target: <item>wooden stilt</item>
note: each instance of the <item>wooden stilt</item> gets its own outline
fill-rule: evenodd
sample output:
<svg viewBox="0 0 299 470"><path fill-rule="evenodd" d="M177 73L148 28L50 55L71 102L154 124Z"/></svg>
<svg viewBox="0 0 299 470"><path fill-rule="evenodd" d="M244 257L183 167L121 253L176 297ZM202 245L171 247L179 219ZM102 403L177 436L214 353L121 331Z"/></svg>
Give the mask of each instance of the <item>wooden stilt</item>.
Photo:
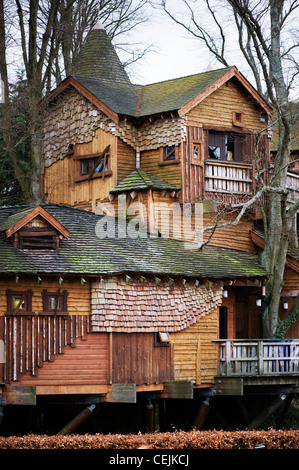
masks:
<svg viewBox="0 0 299 470"><path fill-rule="evenodd" d="M150 401L146 404L145 413L145 422L146 432L152 433L153 431L154 433L154 406Z"/></svg>
<svg viewBox="0 0 299 470"><path fill-rule="evenodd" d="M206 398L201 404L199 408L193 423L193 427L197 430L200 430L202 427L210 410L211 406L210 405L210 399L208 398Z"/></svg>
<svg viewBox="0 0 299 470"><path fill-rule="evenodd" d="M286 398L286 395L280 395L273 403L256 418L247 426L247 429L250 430L256 429L271 415L283 404Z"/></svg>
<svg viewBox="0 0 299 470"><path fill-rule="evenodd" d="M284 421L289 409L294 396L294 394L290 393L287 398L285 402L284 408L280 417L278 420L277 425L277 429L281 429L283 427Z"/></svg>
<svg viewBox="0 0 299 470"><path fill-rule="evenodd" d="M87 407L83 410L74 418L63 428L56 434L58 435L66 435L71 433L81 424L88 418L98 409L97 405L92 405Z"/></svg>

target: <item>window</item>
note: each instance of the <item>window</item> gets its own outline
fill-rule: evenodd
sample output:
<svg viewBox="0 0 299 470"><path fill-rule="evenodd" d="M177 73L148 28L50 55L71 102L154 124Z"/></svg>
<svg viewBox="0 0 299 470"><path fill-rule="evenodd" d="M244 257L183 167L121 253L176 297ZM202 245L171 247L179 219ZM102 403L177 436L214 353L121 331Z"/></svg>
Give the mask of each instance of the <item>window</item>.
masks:
<svg viewBox="0 0 299 470"><path fill-rule="evenodd" d="M244 138L243 134L209 131L209 159L227 161L242 161L242 157Z"/></svg>
<svg viewBox="0 0 299 470"><path fill-rule="evenodd" d="M170 344L170 340L169 336L167 332L157 332L159 333L155 333L155 346L169 346Z"/></svg>
<svg viewBox="0 0 299 470"><path fill-rule="evenodd" d="M39 227L25 227L20 229L18 233L18 247L21 249L56 249L59 245L59 239L57 231L51 228Z"/></svg>
<svg viewBox="0 0 299 470"><path fill-rule="evenodd" d="M13 291L9 289L6 291L7 301L7 315L13 315L33 314L32 309L32 290L22 291Z"/></svg>
<svg viewBox="0 0 299 470"><path fill-rule="evenodd" d="M191 160L193 164L201 165L203 164L202 159L202 143L200 142L193 141L192 144L192 149Z"/></svg>
<svg viewBox="0 0 299 470"><path fill-rule="evenodd" d="M76 156L75 159L79 161L79 174L76 179L76 181L88 180L94 178L107 176L112 174L111 168L110 155L110 146L107 146L104 151L100 154Z"/></svg>
<svg viewBox="0 0 299 470"><path fill-rule="evenodd" d="M63 315L67 315L67 296L68 294L66 290L61 293L59 288L57 292L48 292L47 290L43 290L42 296L43 300L43 312L40 314L49 315L56 315L54 314Z"/></svg>
<svg viewBox="0 0 299 470"><path fill-rule="evenodd" d="M177 145L169 145L171 146L166 146L160 149L160 152L159 163L163 165L163 164L167 164L178 163L179 161L179 149Z"/></svg>
<svg viewBox="0 0 299 470"><path fill-rule="evenodd" d="M233 125L236 126L240 127L244 127L243 117L243 113L241 112L239 112L233 111Z"/></svg>

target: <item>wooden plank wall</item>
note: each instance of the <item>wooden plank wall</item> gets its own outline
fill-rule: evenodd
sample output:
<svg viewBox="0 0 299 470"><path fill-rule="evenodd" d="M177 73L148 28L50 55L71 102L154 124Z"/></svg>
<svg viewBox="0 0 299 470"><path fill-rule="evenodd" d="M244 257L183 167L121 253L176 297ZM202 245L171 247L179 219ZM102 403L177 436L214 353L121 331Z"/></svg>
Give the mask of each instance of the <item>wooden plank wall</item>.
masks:
<svg viewBox="0 0 299 470"><path fill-rule="evenodd" d="M39 368L35 377L27 373L21 380L21 385L34 385L38 387L43 387L43 394L47 394L47 390L51 391L54 387L60 387L73 386L73 392L69 392L74 394L77 386L83 386L104 385L108 383L108 335L105 333L90 334L83 338L77 338L74 344L65 346L63 353L55 356L55 360L43 363L43 367ZM87 387L84 392L87 392Z"/></svg>
<svg viewBox="0 0 299 470"><path fill-rule="evenodd" d="M14 291L25 291L29 289L33 291L32 304L32 311L36 314L43 311L42 292L45 289L52 293L56 293L60 288L60 291L67 290L68 293L67 300L68 311L69 315L90 315L90 283L88 279L85 285L81 285L81 277L64 277L62 286L59 283L59 276L41 276L41 283L38 282L38 277L26 276L19 275L18 282L16 284L16 277L11 277L1 278L0 287L0 316L5 314L7 307L6 289L10 289Z"/></svg>
<svg viewBox="0 0 299 470"><path fill-rule="evenodd" d="M188 114L188 126L219 126L232 128L232 116L234 111L243 113L244 121L244 130L250 131L261 130L265 127L265 123L260 123L261 110L258 104L248 97L248 92L238 83L237 79L233 78L224 85L215 91L203 101L192 109Z"/></svg>
<svg viewBox="0 0 299 470"><path fill-rule="evenodd" d="M182 143L182 175L183 183L182 198L183 202L191 202L193 203L204 198L204 184L203 167L197 164L193 164L191 160L192 150L192 141L202 142L202 146L203 152L207 147L207 132L201 127L188 125L187 130L187 142ZM207 157L207 154L202 157Z"/></svg>
<svg viewBox="0 0 299 470"><path fill-rule="evenodd" d="M181 188L182 183L181 164L181 146L179 146L179 151L180 159L179 163L163 164L159 164L159 149L160 148L141 152L141 156L140 165L142 169L151 173L155 175L161 179L173 184L178 188Z"/></svg>
<svg viewBox="0 0 299 470"><path fill-rule="evenodd" d="M79 174L79 162L72 156L63 158L54 163L49 167L45 169L44 180L44 192L47 196L46 202L57 203L61 203L85 209L92 210L96 201L101 201L107 198L109 191L115 187L116 183L117 164L116 159L117 139L113 134L106 132L101 129L97 129L91 142L84 143L76 145L75 156L101 153L105 149L107 145L110 145L110 154L112 175L84 181L76 182L75 179Z"/></svg>
<svg viewBox="0 0 299 470"><path fill-rule="evenodd" d="M117 170L116 184L117 184L133 171L135 170L136 166L136 153L134 149L128 145L122 140L119 138L117 138L117 167L116 172Z"/></svg>
<svg viewBox="0 0 299 470"><path fill-rule="evenodd" d="M170 339L174 347L174 362L175 380L185 380L192 381L197 385L207 385L213 383L217 370L217 345L210 340L218 338L218 310L216 309L204 317L198 322L190 327L180 332L170 334Z"/></svg>
<svg viewBox="0 0 299 470"><path fill-rule="evenodd" d="M169 380L173 380L173 353L172 346L154 346L154 333L129 333L125 334L119 333L113 333L112 345L113 376L113 383L136 383L137 385L159 383Z"/></svg>
<svg viewBox="0 0 299 470"><path fill-rule="evenodd" d="M22 385L27 384L32 385L32 381L36 382L33 377L38 376L39 370L44 369L45 364L53 362L57 356L64 355L66 346L75 346L77 338L86 340L88 331L90 330L89 317L85 316L35 316L21 315L23 316L5 317L4 322L4 338L6 355L6 359L4 369L4 383L9 383L21 381ZM27 373L31 379L31 383L22 381L22 376Z"/></svg>
<svg viewBox="0 0 299 470"><path fill-rule="evenodd" d="M299 273L289 267L285 267L284 282L280 306L280 317L283 318L285 311L283 308L283 302L287 300L289 308L291 308L294 302L295 298L299 293ZM299 338L299 316L297 316L296 322L292 325L290 327L286 334L286 338Z"/></svg>

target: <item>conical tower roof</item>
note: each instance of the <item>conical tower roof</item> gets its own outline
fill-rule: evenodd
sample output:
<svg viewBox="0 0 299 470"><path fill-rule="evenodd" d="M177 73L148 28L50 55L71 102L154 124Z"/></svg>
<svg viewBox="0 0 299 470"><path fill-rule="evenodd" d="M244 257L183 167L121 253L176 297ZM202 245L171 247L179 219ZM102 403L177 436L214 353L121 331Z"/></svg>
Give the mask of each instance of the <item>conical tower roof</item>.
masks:
<svg viewBox="0 0 299 470"><path fill-rule="evenodd" d="M73 71L72 75L77 76L93 78L117 82L130 83L130 81L124 67L115 51L115 50L107 33L99 21L94 28L87 35L85 42L73 66Z"/></svg>

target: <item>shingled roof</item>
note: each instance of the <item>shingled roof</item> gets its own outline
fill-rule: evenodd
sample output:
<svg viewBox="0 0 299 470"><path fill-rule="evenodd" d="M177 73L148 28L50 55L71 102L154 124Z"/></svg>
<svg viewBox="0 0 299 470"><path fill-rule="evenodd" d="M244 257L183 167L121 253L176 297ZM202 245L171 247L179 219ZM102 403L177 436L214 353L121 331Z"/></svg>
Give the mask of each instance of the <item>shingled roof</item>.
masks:
<svg viewBox="0 0 299 470"><path fill-rule="evenodd" d="M137 117L147 116L152 114L178 110L184 106L232 69L232 66L202 73L143 86L106 80L98 80L98 79L75 74L74 77L78 82L98 99L102 101L107 107L118 114L127 115Z"/></svg>
<svg viewBox="0 0 299 470"><path fill-rule="evenodd" d="M120 193L133 191L135 190L152 189L176 191L180 189L169 183L146 171L139 168L135 170L123 179L114 189L110 190L110 193Z"/></svg>
<svg viewBox="0 0 299 470"><path fill-rule="evenodd" d="M119 82L130 83L129 77L114 48L108 35L102 25L98 22L94 28L88 33L84 45L73 65L73 74L82 76L83 77L93 77L94 79L105 80L109 80Z"/></svg>
<svg viewBox="0 0 299 470"><path fill-rule="evenodd" d="M100 275L120 273L138 273L211 278L217 279L243 277L250 278L265 277L266 273L259 263L258 256L219 248L206 248L201 251L186 248L183 242L172 240L147 236L134 238L118 236L119 232L118 220L113 218L109 219L115 227L115 236L110 238L99 238L96 234L96 226L103 216L97 215L91 212L66 206L50 204L45 204L41 206L60 222L69 232L69 238L62 238L59 250L37 250L19 249L8 243L4 230L0 235L0 272L4 274L25 273L30 274L55 273L85 275ZM23 213L28 207L13 206L0 208L0 223L4 227L7 219L14 214Z"/></svg>

